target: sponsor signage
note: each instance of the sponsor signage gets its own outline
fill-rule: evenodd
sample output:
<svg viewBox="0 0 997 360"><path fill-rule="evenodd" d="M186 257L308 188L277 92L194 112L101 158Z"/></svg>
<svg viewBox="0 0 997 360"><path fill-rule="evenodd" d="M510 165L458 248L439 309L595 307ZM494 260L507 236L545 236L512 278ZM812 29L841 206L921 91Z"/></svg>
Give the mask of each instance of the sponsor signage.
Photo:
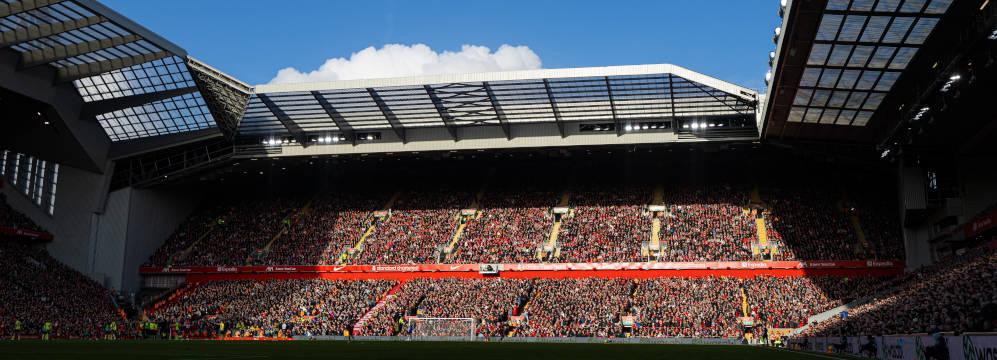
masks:
<svg viewBox="0 0 997 360"><path fill-rule="evenodd" d="M843 339L839 337L810 337L805 340L797 339L791 342L799 344L804 342L808 345L807 350L818 352L826 352L828 347L836 347L838 351L857 356L869 357L873 355L876 359L887 360L922 360L930 358L945 358L955 360L982 360L997 359L997 335L988 332L987 334L969 334L957 336L905 335L878 336L873 338L864 337L850 337ZM936 352L948 350L947 357ZM940 341L945 341L944 346L940 346Z"/></svg>
<svg viewBox="0 0 997 360"><path fill-rule="evenodd" d="M480 264L479 267L479 273L481 274L490 275L494 275L499 273L500 269L500 265L498 264Z"/></svg>
<svg viewBox="0 0 997 360"><path fill-rule="evenodd" d="M997 209L988 214L978 217L965 225L965 233L966 237L973 237L993 228L997 225Z"/></svg>
<svg viewBox="0 0 997 360"><path fill-rule="evenodd" d="M495 273L502 271L520 272L525 271L599 271L642 270L762 270L785 269L852 269L875 268L900 268L903 262L892 260L872 260L868 261L745 261L707 262L634 262L612 263L532 263L510 264L411 264L389 265L332 265L310 266L205 266L143 267L139 270L143 274L195 273L201 274L218 273L343 273L347 272L372 273L425 272L484 272L487 266L492 266Z"/></svg>
<svg viewBox="0 0 997 360"><path fill-rule="evenodd" d="M49 241L53 239L52 233L45 232L16 228L4 227L0 227L0 234L4 234L12 236L20 237L24 237L37 240L42 240Z"/></svg>

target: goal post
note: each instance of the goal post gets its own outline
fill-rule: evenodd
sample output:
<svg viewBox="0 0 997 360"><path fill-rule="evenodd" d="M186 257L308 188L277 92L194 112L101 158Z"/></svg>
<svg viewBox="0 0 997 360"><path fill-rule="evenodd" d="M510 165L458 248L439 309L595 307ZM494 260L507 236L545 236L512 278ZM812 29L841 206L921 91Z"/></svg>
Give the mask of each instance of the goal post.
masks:
<svg viewBox="0 0 997 360"><path fill-rule="evenodd" d="M473 341L476 334L476 320L472 318L445 318L423 317L415 317L410 319L412 323L412 330L411 335L414 337L442 337L459 338Z"/></svg>

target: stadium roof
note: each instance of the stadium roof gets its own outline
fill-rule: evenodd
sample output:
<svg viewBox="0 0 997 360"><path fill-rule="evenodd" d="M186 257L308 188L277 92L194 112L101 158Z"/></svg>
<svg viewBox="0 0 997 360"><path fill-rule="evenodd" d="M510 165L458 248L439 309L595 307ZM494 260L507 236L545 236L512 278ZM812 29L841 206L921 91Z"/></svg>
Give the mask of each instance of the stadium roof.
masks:
<svg viewBox="0 0 997 360"><path fill-rule="evenodd" d="M305 147L310 143L309 134L340 134L350 138L360 131L389 130L403 142L407 141L407 130L425 128L445 128L454 142L460 139L459 129L477 126L499 126L506 138L512 139L511 126L526 124L556 124L561 137L565 137L567 124L607 120L615 124L615 129L621 136L627 123L635 120L748 116L754 121L757 101L755 91L732 84L673 65L672 64L537 70L341 81L321 83L266 85L256 86L238 130L240 136L260 136L289 135Z"/></svg>
<svg viewBox="0 0 997 360"><path fill-rule="evenodd" d="M777 47L773 55L771 77L766 99L763 136L770 139L787 137L814 140L831 140L853 142L868 142L875 138L883 120L876 116L887 98L911 67L952 5L953 0L819 0L815 1L789 1L783 12L783 23L777 30ZM866 129L875 124L875 129Z"/></svg>
<svg viewBox="0 0 997 360"><path fill-rule="evenodd" d="M73 82L85 104L82 115L95 118L112 142L217 128L232 136L250 91L250 87L187 56L184 50L94 0L0 0L0 48L8 47L21 54L20 69L48 66L55 69L55 84Z"/></svg>

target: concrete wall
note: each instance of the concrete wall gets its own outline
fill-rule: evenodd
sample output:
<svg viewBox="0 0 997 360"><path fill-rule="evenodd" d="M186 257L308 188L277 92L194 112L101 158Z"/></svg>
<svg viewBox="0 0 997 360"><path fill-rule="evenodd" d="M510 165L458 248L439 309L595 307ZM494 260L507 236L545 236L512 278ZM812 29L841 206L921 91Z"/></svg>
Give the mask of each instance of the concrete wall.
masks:
<svg viewBox="0 0 997 360"><path fill-rule="evenodd" d="M203 192L198 189L191 187L190 188L137 190L132 189L118 190L130 192L130 205L128 219L127 243L123 257L124 261L122 275L122 288L129 292L134 292L140 287L141 279L138 273L138 269L169 237L176 229L200 204Z"/></svg>
<svg viewBox="0 0 997 360"><path fill-rule="evenodd" d="M985 155L963 155L953 160L957 164L958 178L958 193L957 198L946 199L940 208L929 209L921 222L904 228L903 234L908 268L910 269L929 264L947 255L951 250L950 245L940 241L931 242L940 238L955 242L953 246L962 247L957 243L964 240L963 226L997 201L997 167L993 167L994 159ZM958 226L941 228L934 225L948 217L956 217ZM902 190L905 184L903 178L907 169L900 168L899 176ZM901 200L906 195L901 190ZM917 186L927 186L923 184Z"/></svg>
<svg viewBox="0 0 997 360"><path fill-rule="evenodd" d="M965 217L961 222L967 221L997 201L997 165L997 160L992 156L978 156L974 157L966 157L960 160L959 165L960 178L962 183L961 187Z"/></svg>
<svg viewBox="0 0 997 360"><path fill-rule="evenodd" d="M0 191L5 193L11 206L26 215L54 235L54 240L46 246L49 253L55 258L108 287L128 293L136 291L140 286L138 268L159 247L199 204L201 192L194 188L167 188L142 190L130 188L120 189L106 194L105 176L61 165L54 216L50 216L16 188L7 184Z"/></svg>
<svg viewBox="0 0 997 360"><path fill-rule="evenodd" d="M198 205L200 197L196 190L183 188L142 190L130 188L112 191L108 196L106 211L95 219L97 225L94 254L94 273L105 278L109 287L120 290L126 294L135 292L141 287L138 269L190 214Z"/></svg>
<svg viewBox="0 0 997 360"><path fill-rule="evenodd" d="M92 276L95 280L103 282L102 276L94 276L91 259L92 250L91 233L94 229L91 223L95 214L99 209L102 198L104 179L102 175L68 166L61 165L57 187L54 215L50 216L40 207L31 202L29 198L14 187L7 183L2 190L7 196L8 201L13 208L25 214L45 229L53 234L55 239L47 245L47 250L57 259L79 271Z"/></svg>

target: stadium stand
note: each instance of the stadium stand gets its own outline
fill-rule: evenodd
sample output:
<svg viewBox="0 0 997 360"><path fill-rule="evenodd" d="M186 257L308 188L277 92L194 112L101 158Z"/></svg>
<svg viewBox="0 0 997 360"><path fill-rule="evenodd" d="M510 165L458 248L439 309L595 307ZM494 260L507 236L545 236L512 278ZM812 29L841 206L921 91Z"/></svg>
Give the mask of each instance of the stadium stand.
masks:
<svg viewBox="0 0 997 360"><path fill-rule="evenodd" d="M298 335L340 335L347 330L369 309L374 306L381 295L394 285L392 281L382 280L340 281L315 280L248 281L224 281L198 285L148 315L151 320L162 324L178 324L186 338L230 337L288 337Z"/></svg>
<svg viewBox="0 0 997 360"><path fill-rule="evenodd" d="M382 220L374 215L393 196L386 192L357 193L313 196L307 201L279 198L272 200L209 204L189 218L149 260L150 265L200 265L204 266L265 265L328 265L346 262L353 264L502 263L558 262L563 263L664 261L831 260L902 259L898 224L885 207L865 204L870 200L848 203L826 194L790 187L763 190L764 204L749 205L749 189L742 185L676 186L662 196L666 209L662 217L660 252L649 256L641 252L650 242L653 214L647 210L651 192L648 187L636 186L609 191L583 188L573 191L561 224L553 256L538 260L535 253L547 242L555 215L551 212L559 197L550 191L504 189L485 193L474 215L461 215L461 210L476 202L469 192L435 190L402 192ZM762 216L769 242L766 257L753 247L758 241L756 216ZM373 232L364 238L364 232L373 225Z"/></svg>
<svg viewBox="0 0 997 360"><path fill-rule="evenodd" d="M856 337L878 338L879 358L934 358L938 339L961 337L965 358L986 358L997 350L997 222L993 85L997 80L997 4L984 0L869 0L781 1L765 94L669 64L438 75L250 86L186 55L186 51L93 0L1 0L0 9L0 105L4 119L0 135L0 337L36 337L50 324L54 338L93 339L117 327L125 339L156 333L191 339L341 339L341 335L417 340L475 337L530 342L760 343L791 339L812 344L809 350L843 352ZM78 34L108 32L114 37L90 41Z"/></svg>
<svg viewBox="0 0 997 360"><path fill-rule="evenodd" d="M350 258L350 264L400 264L437 263L441 257L445 246L456 226L460 210L470 202L470 194L460 190L451 191L438 190L425 192L410 192L401 196L396 207L392 210L387 219L382 221L362 245L359 255Z"/></svg>
<svg viewBox="0 0 997 360"><path fill-rule="evenodd" d="M113 322L121 326L120 330L123 335L128 333L123 312L115 304L110 291L86 276L64 265L33 245L10 241L0 241L0 296L0 334L7 340L14 334L16 321L22 322L21 336L39 336L44 323L52 323L51 336L59 338L97 339L103 332L103 327Z"/></svg>
<svg viewBox="0 0 997 360"><path fill-rule="evenodd" d="M188 337L228 336L232 337L263 336L269 337L338 335L348 331L368 336L415 336L415 319L433 318L454 319L472 319L474 334L489 337L650 337L739 338L745 333L739 319L748 316L756 319L756 327L796 328L806 323L807 317L854 299L875 286L892 280L888 278L851 279L836 277L797 278L760 276L752 278L658 278L506 279L418 278L401 282L390 280L249 280L208 282L185 288L163 305L150 311L150 319L165 325L178 323ZM441 327L417 333L421 336L455 336L454 329Z"/></svg>
<svg viewBox="0 0 997 360"><path fill-rule="evenodd" d="M809 327L799 336L855 336L889 334L908 334L950 332L997 332L997 284L994 280L997 275L997 248L985 247L970 252L959 258L948 259L944 262L909 273L894 281L883 284L879 287L864 289L863 294L873 294L872 300L850 310L847 317L835 316Z"/></svg>
<svg viewBox="0 0 997 360"><path fill-rule="evenodd" d="M722 186L683 187L665 192L665 202L670 207L663 231L662 255L659 259L663 261L697 261L740 260L751 259L750 240L754 239L753 220L746 211L748 200L748 190L724 185Z"/></svg>
<svg viewBox="0 0 997 360"><path fill-rule="evenodd" d="M649 240L651 225L650 216L644 208L650 199L650 190L639 187L612 190L576 189L571 193L572 211L563 222L558 239L560 250L556 260L562 262L608 262L641 261L641 245Z"/></svg>
<svg viewBox="0 0 997 360"><path fill-rule="evenodd" d="M387 202L387 196L376 194L348 194L320 196L313 200L308 211L289 228L287 234L273 244L266 254L256 261L257 264L289 264L293 265L316 264L336 264L359 240L367 228L376 220L372 214Z"/></svg>
<svg viewBox="0 0 997 360"><path fill-rule="evenodd" d="M525 189L521 190L504 189L486 192L481 201L480 214L469 219L461 237L448 262L453 263L522 263L534 261L537 248L548 236L553 220L550 209L556 204L558 197L555 192Z"/></svg>

